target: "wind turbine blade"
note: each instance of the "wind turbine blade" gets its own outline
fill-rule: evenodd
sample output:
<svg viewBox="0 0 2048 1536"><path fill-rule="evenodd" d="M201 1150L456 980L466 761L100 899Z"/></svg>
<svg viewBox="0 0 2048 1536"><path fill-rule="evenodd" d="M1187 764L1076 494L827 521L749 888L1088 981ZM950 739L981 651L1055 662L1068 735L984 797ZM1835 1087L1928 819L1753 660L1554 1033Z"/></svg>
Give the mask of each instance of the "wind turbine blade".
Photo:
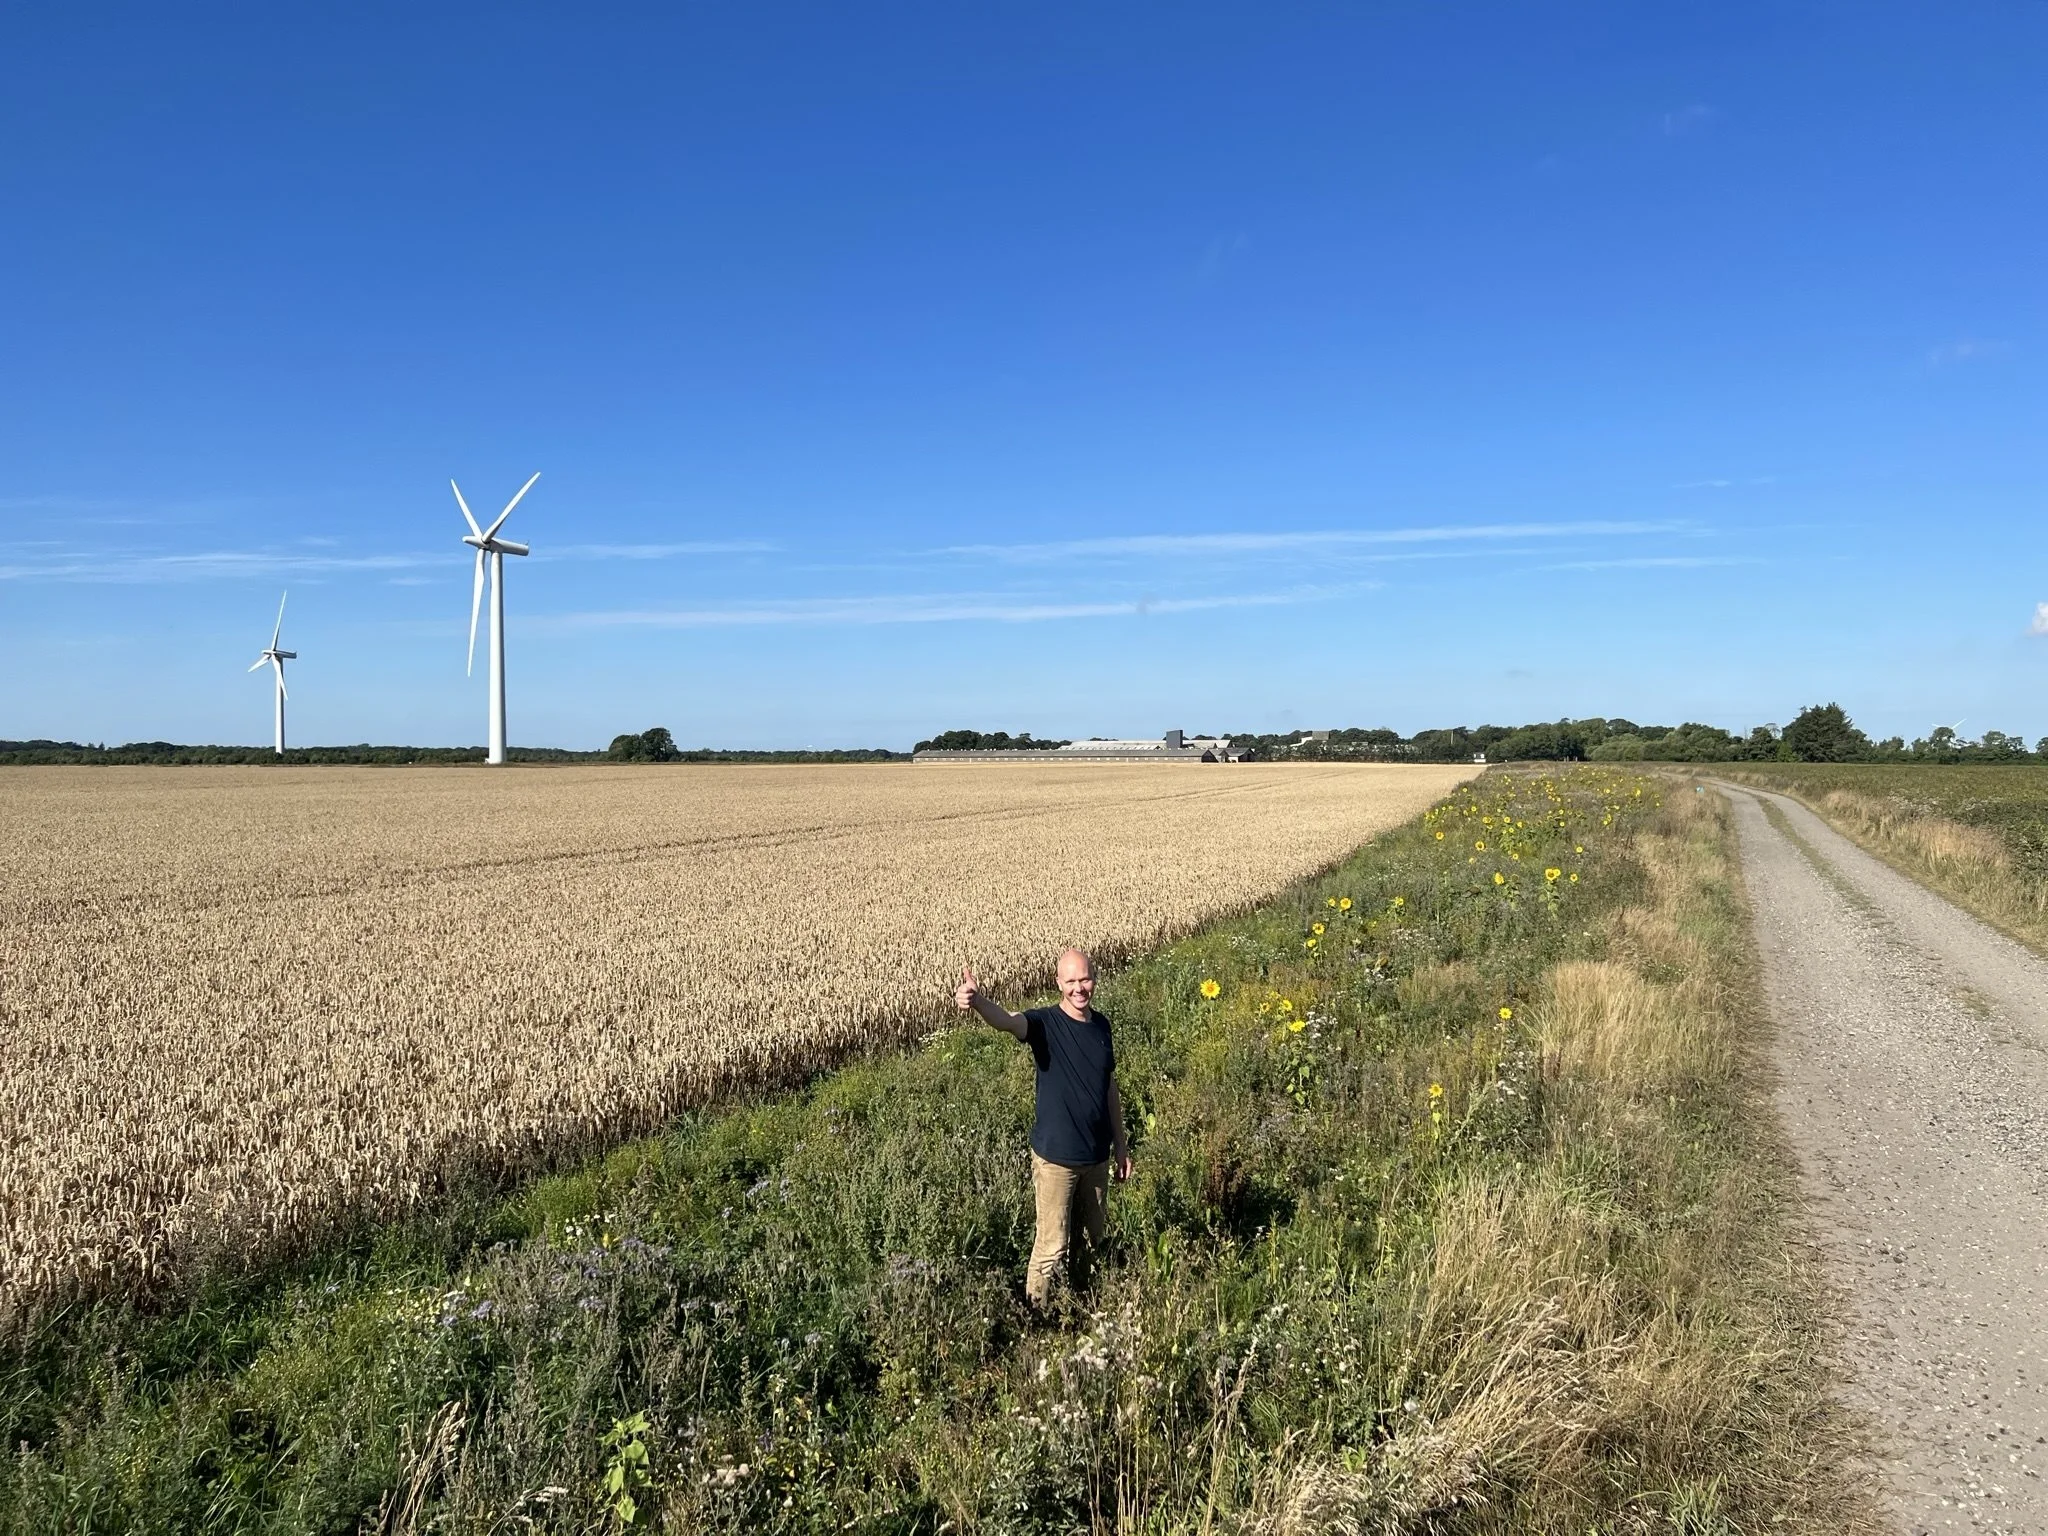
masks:
<svg viewBox="0 0 2048 1536"><path fill-rule="evenodd" d="M288 699L288 693L286 689L284 678L284 671L281 661L272 661L275 667L277 687L280 698Z"/></svg>
<svg viewBox="0 0 2048 1536"><path fill-rule="evenodd" d="M512 511L540 476L540 472L535 472L506 506L502 513L483 537L488 538L493 536L504 523Z"/></svg>
<svg viewBox="0 0 2048 1536"><path fill-rule="evenodd" d="M285 605L285 600L288 596L288 590L281 598L280 607L273 635L272 649L276 649L281 632L281 623Z"/></svg>
<svg viewBox="0 0 2048 1536"><path fill-rule="evenodd" d="M459 507L473 534L482 539L483 534L462 496L456 483L451 478L451 488L454 492Z"/></svg>
<svg viewBox="0 0 2048 1536"><path fill-rule="evenodd" d="M261 668L270 658L266 655L260 655L252 666L248 670L251 674Z"/></svg>
<svg viewBox="0 0 2048 1536"><path fill-rule="evenodd" d="M472 616L469 638L469 656L465 675L473 675L474 649L481 604L484 590L486 553L482 548L477 551L473 589Z"/></svg>

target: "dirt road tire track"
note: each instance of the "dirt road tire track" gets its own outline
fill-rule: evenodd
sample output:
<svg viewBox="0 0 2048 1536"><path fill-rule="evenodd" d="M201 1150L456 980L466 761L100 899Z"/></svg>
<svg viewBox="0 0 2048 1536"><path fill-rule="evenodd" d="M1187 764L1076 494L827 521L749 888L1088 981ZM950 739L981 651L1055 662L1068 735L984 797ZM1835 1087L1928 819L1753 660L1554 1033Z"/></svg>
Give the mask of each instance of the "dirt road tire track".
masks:
<svg viewBox="0 0 2048 1536"><path fill-rule="evenodd" d="M1873 1424L1889 1504L1902 1531L2048 1533L2048 1212L2048 963L1857 848L1794 800L1724 784L1734 810L1770 1009L1777 1026L1778 1101L1833 1278L1844 1292L1851 1405Z"/></svg>

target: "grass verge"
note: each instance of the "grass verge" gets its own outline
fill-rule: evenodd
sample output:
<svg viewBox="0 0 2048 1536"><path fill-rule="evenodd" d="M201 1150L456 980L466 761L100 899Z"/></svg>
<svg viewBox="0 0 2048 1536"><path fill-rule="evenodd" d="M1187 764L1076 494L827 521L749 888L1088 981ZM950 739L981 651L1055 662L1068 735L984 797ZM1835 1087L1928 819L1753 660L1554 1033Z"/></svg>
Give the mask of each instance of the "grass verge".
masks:
<svg viewBox="0 0 2048 1536"><path fill-rule="evenodd" d="M1715 767L1715 776L1792 795L1836 829L1902 873L1924 883L2037 952L2048 955L2048 770L2019 765L1795 765Z"/></svg>
<svg viewBox="0 0 2048 1536"><path fill-rule="evenodd" d="M1790 1235L1784 1164L1755 1091L1755 994L1724 806L1656 779L1584 768L1552 777L1493 774L1319 880L1123 968L1103 985L1140 1172L1113 1196L1108 1263L1050 1325L1027 1316L1029 1058L1006 1038L971 1025L753 1106L690 1118L585 1170L156 1318L105 1304L44 1323L6 1362L0 1516L14 1530L429 1531L599 1530L1712 1532L1857 1529L1864 1505L1842 1477L1815 1272Z"/></svg>

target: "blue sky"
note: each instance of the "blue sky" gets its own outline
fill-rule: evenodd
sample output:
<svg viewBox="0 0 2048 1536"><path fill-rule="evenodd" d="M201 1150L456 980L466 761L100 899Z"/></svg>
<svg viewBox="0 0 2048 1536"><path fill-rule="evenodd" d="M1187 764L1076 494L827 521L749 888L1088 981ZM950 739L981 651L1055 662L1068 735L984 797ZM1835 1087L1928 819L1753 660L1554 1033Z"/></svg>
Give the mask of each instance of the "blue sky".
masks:
<svg viewBox="0 0 2048 1536"><path fill-rule="evenodd" d="M2048 5L1829 5L930 6L484 7L8 8L0 39L0 737L267 741L266 680L246 675L285 587L295 741L482 741L484 678L464 678L470 572L450 476L483 515L544 472L504 530L535 549L508 568L512 742L586 747L658 722L692 745L900 745L956 724L1070 735L1507 721L1600 713L1743 727L1837 698L1874 734L1924 734L1936 721L2048 734L2048 639L2027 632L2047 588L2048 419Z"/></svg>

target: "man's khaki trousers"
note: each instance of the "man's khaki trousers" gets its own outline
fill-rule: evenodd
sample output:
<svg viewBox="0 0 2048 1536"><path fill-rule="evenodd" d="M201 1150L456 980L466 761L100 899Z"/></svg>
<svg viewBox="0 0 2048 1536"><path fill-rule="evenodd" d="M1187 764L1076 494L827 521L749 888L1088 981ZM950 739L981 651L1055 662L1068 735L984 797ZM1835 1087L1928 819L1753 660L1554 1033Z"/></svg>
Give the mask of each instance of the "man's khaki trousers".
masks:
<svg viewBox="0 0 2048 1536"><path fill-rule="evenodd" d="M1106 1226L1107 1161L1081 1167L1069 1167L1048 1161L1033 1151L1032 1164L1036 1209L1036 1235L1027 1273L1026 1294L1032 1305L1043 1306L1049 1301L1060 1268L1072 1251L1071 1278L1076 1289L1086 1285L1094 1248L1101 1243Z"/></svg>

